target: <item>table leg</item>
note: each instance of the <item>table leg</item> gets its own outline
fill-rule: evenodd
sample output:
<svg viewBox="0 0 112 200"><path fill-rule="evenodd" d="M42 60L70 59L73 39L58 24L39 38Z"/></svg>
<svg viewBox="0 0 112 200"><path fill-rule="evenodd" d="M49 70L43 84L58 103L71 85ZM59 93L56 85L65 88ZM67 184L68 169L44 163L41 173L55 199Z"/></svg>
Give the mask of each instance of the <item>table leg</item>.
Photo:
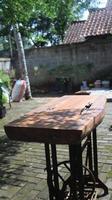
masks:
<svg viewBox="0 0 112 200"><path fill-rule="evenodd" d="M73 194L74 199L79 200L84 200L84 189L83 174L82 156L81 143L74 145L70 145L69 148L70 160L71 176L71 191Z"/></svg>
<svg viewBox="0 0 112 200"><path fill-rule="evenodd" d="M52 158L52 166L53 170L54 182L54 188L55 196L57 200L59 199L59 185L58 174L58 170L57 165L58 167L57 163L57 159L56 146L55 144L51 144L51 148Z"/></svg>
<svg viewBox="0 0 112 200"><path fill-rule="evenodd" d="M88 159L89 161L89 168L91 171L92 173L93 171L93 164L92 160L93 162L92 148L91 136L91 132L88 136L88 140L87 153L87 158L90 158Z"/></svg>
<svg viewBox="0 0 112 200"><path fill-rule="evenodd" d="M94 166L94 174L96 182L97 182L96 187L101 188L105 191L104 192L102 195L99 196L106 196L104 195L108 194L108 189L106 185L98 178L98 160L97 145L97 138L96 129L94 129L93 132L93 152Z"/></svg>
<svg viewBox="0 0 112 200"><path fill-rule="evenodd" d="M96 129L94 129L93 132L93 152L94 166L94 175L97 180L98 178L98 157L97 153L98 155L97 148L97 140Z"/></svg>
<svg viewBox="0 0 112 200"><path fill-rule="evenodd" d="M47 180L49 192L49 199L52 200L63 200L63 197L61 191L60 193L59 183L58 168L57 158L56 145L54 144L45 144L45 148L46 160L47 178Z"/></svg>
<svg viewBox="0 0 112 200"><path fill-rule="evenodd" d="M45 144L45 148L46 162L47 176L47 181L49 192L49 199L51 200L55 199L53 197L54 195L53 194L53 190L52 175L51 164L50 153L49 144Z"/></svg>

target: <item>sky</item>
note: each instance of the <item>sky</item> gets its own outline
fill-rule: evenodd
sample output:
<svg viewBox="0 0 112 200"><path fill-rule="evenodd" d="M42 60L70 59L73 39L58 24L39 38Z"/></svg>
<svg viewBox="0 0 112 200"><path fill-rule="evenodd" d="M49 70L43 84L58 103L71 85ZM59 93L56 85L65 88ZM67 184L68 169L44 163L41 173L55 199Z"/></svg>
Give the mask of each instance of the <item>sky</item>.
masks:
<svg viewBox="0 0 112 200"><path fill-rule="evenodd" d="M107 2L107 0L100 0L99 3L100 1L99 6L100 8L105 7Z"/></svg>
<svg viewBox="0 0 112 200"><path fill-rule="evenodd" d="M102 8L106 7L107 0L99 0L98 8ZM80 19L85 20L88 18L89 12L90 11L85 11L83 17Z"/></svg>

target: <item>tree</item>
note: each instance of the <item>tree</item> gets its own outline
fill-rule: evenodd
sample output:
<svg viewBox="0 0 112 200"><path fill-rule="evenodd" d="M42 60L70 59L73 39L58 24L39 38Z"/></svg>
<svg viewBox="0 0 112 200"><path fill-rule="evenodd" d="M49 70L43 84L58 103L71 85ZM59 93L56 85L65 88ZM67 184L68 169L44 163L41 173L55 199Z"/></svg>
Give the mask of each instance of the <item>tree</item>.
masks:
<svg viewBox="0 0 112 200"><path fill-rule="evenodd" d="M31 92L29 80L27 68L26 63L25 54L24 50L23 45L21 34L19 30L19 26L23 21L27 21L28 20L30 15L32 12L34 5L35 1L31 0L14 0L16 1L10 0L0 0L0 15L3 16L2 20L2 24L7 27L9 27L9 29L13 29L14 31L14 35L17 48L19 63L19 67L21 76L25 76L24 77L26 81L29 94L29 97L31 97Z"/></svg>
<svg viewBox="0 0 112 200"><path fill-rule="evenodd" d="M8 16L8 18L12 18L14 22L15 15L18 20L19 30L22 35L22 38L25 38L25 41L29 39L33 42L35 46L43 46L47 44L58 44L62 42L63 40L66 29L71 21L75 21L75 20L80 18L84 10L88 8L91 5L95 5L95 3L99 0L54 0L45 0L47 1L42 0L38 1L30 0L31 1L25 0L26 1L21 0L17 0L13 2L13 1L14 0L8 1L2 0L2 7L4 6L3 1L6 5L8 4L7 8L7 12L11 13L15 13L14 14L10 16L5 14L6 18ZM11 4L13 3L13 7ZM12 6L11 8L10 10L10 6Z"/></svg>
<svg viewBox="0 0 112 200"><path fill-rule="evenodd" d="M92 1L93 0L0 0L0 16L3 16L1 22L3 25L5 31L5 28L8 34L13 30L17 48L18 53L19 65L20 73L22 77L24 75L25 80L26 80L30 98L31 96L31 91L30 87L28 74L25 56L21 32L26 37L32 39L35 35L35 39L34 42L37 46L41 46L46 44L47 41L51 43L52 44L57 44L61 42L59 41L63 41L64 35L66 28L70 21L79 16L78 14L79 14L81 10L88 7Z"/></svg>
<svg viewBox="0 0 112 200"><path fill-rule="evenodd" d="M28 27L29 26L32 33L35 37L34 44L36 44L37 47L39 42L41 41L41 45L48 43L54 44L58 44L63 40L65 28L66 28L67 23L73 19L73 11L72 13L74 2L76 1L72 0L57 0L55 1L53 0L49 1L50 0L46 1L46 4L43 9L40 10L39 14L38 14L36 9L29 21Z"/></svg>
<svg viewBox="0 0 112 200"><path fill-rule="evenodd" d="M62 1L59 0L55 1L55 17L53 22L54 24L56 35L58 36L59 40L59 41L63 42L65 32L67 28L72 21L79 20L82 16L84 11L90 8L90 7L95 5L96 7L96 3L98 6L98 1L100 0L60 0Z"/></svg>
<svg viewBox="0 0 112 200"><path fill-rule="evenodd" d="M36 9L35 11L29 20L25 28L26 32L27 31L26 35L28 37L31 39L33 38L32 42L33 42L35 46L43 46L47 44L56 45L54 44L59 44L63 42L65 32L68 26L71 22L72 21L76 21L74 20L80 19L83 14L84 10L88 9L92 4L94 1L94 6L97 1L98 0L55 0L51 0L49 4L49 1L46 1L46 7L43 8L45 9L40 9L40 10L39 14ZM26 30L31 30L29 31Z"/></svg>
<svg viewBox="0 0 112 200"><path fill-rule="evenodd" d="M23 76L26 81L27 86L28 90L29 97L31 97L31 93L30 84L29 80L27 67L26 62L24 49L22 40L21 35L20 33L18 24L16 23L17 24L13 25L14 34L17 47L18 53L19 62L20 72L21 77Z"/></svg>

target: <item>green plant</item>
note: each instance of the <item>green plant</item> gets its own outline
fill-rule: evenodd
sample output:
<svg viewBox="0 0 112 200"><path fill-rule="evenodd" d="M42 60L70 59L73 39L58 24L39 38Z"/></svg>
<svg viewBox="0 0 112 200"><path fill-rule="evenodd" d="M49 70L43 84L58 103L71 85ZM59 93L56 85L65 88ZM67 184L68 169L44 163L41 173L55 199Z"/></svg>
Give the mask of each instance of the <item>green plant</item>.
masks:
<svg viewBox="0 0 112 200"><path fill-rule="evenodd" d="M3 104L7 103L7 98L4 94L2 97L2 102Z"/></svg>
<svg viewBox="0 0 112 200"><path fill-rule="evenodd" d="M10 88L10 79L9 75L2 70L0 70L0 82L2 82L2 84L6 86L8 88Z"/></svg>
<svg viewBox="0 0 112 200"><path fill-rule="evenodd" d="M3 94L1 98L0 99L0 105L3 105L7 103L8 102L7 97Z"/></svg>

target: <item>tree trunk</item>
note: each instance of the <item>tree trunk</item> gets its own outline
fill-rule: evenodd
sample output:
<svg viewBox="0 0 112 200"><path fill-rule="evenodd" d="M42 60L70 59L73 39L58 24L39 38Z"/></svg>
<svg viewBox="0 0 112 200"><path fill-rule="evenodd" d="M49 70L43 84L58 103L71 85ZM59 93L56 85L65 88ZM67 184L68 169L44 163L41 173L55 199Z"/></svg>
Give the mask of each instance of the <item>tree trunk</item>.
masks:
<svg viewBox="0 0 112 200"><path fill-rule="evenodd" d="M11 38L11 34L9 32L8 38L9 42L10 54L11 60L13 56L13 51Z"/></svg>
<svg viewBox="0 0 112 200"><path fill-rule="evenodd" d="M14 35L17 47L18 54L19 66L20 73L21 77L25 77L23 78L25 79L28 91L29 97L30 98L32 97L31 92L30 84L29 80L27 67L26 62L24 49L22 39L20 31L19 33L19 28L18 24L14 24L16 25L13 25L14 33Z"/></svg>

